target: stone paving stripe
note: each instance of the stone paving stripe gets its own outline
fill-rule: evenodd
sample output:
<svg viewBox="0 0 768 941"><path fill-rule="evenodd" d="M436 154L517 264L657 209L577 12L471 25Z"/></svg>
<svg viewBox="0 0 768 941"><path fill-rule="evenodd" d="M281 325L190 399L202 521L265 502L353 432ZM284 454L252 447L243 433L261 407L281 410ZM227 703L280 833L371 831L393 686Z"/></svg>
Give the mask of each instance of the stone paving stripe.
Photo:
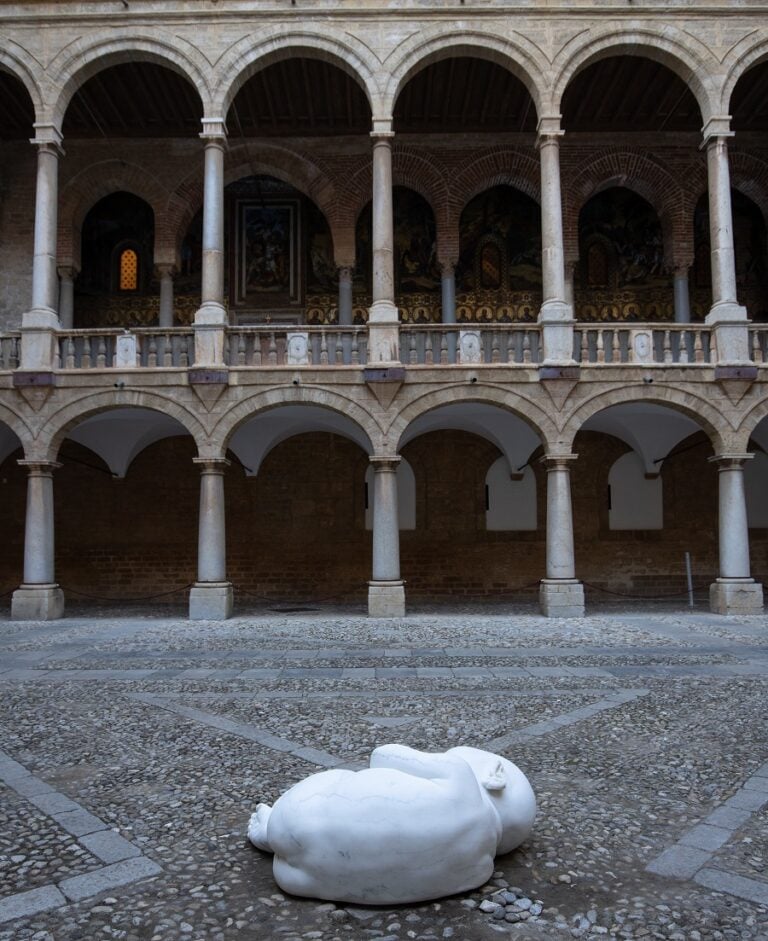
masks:
<svg viewBox="0 0 768 941"><path fill-rule="evenodd" d="M731 895L763 905L768 905L768 884L731 873L711 868L703 868L694 877L695 882L710 889Z"/></svg>
<svg viewBox="0 0 768 941"><path fill-rule="evenodd" d="M163 871L158 864L143 856L110 865L90 873L66 879L59 883L59 888L69 900L77 902L102 892L129 884L141 879L157 875Z"/></svg>
<svg viewBox="0 0 768 941"><path fill-rule="evenodd" d="M145 694L130 694L129 698L173 713L227 733L233 734L274 750L290 753L298 757L324 767L339 767L339 758L321 750L305 747L248 724L235 722L224 717L193 708L183 706ZM311 753L313 758L305 757Z"/></svg>
<svg viewBox="0 0 768 941"><path fill-rule="evenodd" d="M720 848L732 837L732 829L706 824L701 824L687 831L679 841L679 845L689 846L712 852Z"/></svg>
<svg viewBox="0 0 768 941"><path fill-rule="evenodd" d="M753 811L759 810L768 800L768 794L757 791L746 791L741 789L725 801L725 806L747 809Z"/></svg>
<svg viewBox="0 0 768 941"><path fill-rule="evenodd" d="M752 815L752 811L743 809L721 806L711 813L704 821L704 823L735 830L742 826Z"/></svg>
<svg viewBox="0 0 768 941"><path fill-rule="evenodd" d="M53 787L40 779L30 775L11 779L9 784L16 793L25 798L29 798L45 794L52 794L57 793Z"/></svg>
<svg viewBox="0 0 768 941"><path fill-rule="evenodd" d="M54 821L74 836L79 837L91 833L95 831L107 829L107 824L78 805L78 809L50 815Z"/></svg>
<svg viewBox="0 0 768 941"><path fill-rule="evenodd" d="M86 835L80 838L79 842L92 854L104 862L110 864L141 855L141 851L134 845L112 830L105 830Z"/></svg>
<svg viewBox="0 0 768 941"><path fill-rule="evenodd" d="M518 744L528 738L534 738L594 716L604 711L616 708L648 694L648 690L639 689L637 690L624 690L620 699L614 695L611 699L607 697L587 706L578 708L540 723L535 723L503 736L498 737L486 743L485 748L491 751L502 751L512 745Z"/></svg>
<svg viewBox="0 0 768 941"><path fill-rule="evenodd" d="M50 885L23 892L0 899L0 924L18 918L37 914L66 904L66 900L59 889L52 885Z"/></svg>
<svg viewBox="0 0 768 941"><path fill-rule="evenodd" d="M711 852L677 843L664 851L647 866L646 870L655 874L680 879L689 879L711 859Z"/></svg>
<svg viewBox="0 0 768 941"><path fill-rule="evenodd" d="M28 795L27 799L44 813L50 816L67 812L83 810L80 805L65 795L59 792L54 791L51 793L47 793Z"/></svg>

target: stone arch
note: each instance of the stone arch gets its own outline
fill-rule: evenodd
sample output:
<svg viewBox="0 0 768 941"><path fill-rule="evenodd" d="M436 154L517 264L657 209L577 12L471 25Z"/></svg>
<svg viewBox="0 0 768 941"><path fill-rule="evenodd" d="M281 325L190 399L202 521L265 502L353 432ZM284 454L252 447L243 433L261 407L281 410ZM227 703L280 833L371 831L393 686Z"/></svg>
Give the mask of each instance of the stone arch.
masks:
<svg viewBox="0 0 768 941"><path fill-rule="evenodd" d="M760 422L768 417L768 399L764 398L756 403L744 414L731 442L729 444L734 453L746 453L748 444L750 438Z"/></svg>
<svg viewBox="0 0 768 941"><path fill-rule="evenodd" d="M719 112L720 91L716 77L720 67L707 47L688 33L682 34L674 27L665 25L663 31L645 27L617 28L612 25L594 29L582 34L564 46L553 63L554 82L552 86L552 113L559 114L564 93L570 82L577 73L603 58L622 55L638 56L650 59L667 67L689 86L697 101L701 112L703 125Z"/></svg>
<svg viewBox="0 0 768 941"><path fill-rule="evenodd" d="M738 81L753 67L760 64L768 59L768 35L763 31L755 31L746 36L732 47L728 52L723 62L724 77L722 83L719 114L724 115L729 115L732 96Z"/></svg>
<svg viewBox="0 0 768 941"><path fill-rule="evenodd" d="M371 49L355 40L348 32L335 36L308 28L287 30L279 27L263 30L257 39L250 35L234 44L221 58L216 69L216 81L210 113L211 117L225 117L239 89L255 73L281 60L304 57L322 60L341 69L360 85L372 107L379 94L376 78L368 63L371 57Z"/></svg>
<svg viewBox="0 0 768 941"><path fill-rule="evenodd" d="M545 111L547 81L545 77L550 66L536 46L517 33L510 37L502 37L497 34L478 30L457 30L452 26L442 26L435 29L419 32L396 48L386 61L389 72L381 103L380 117L389 119L393 113L397 97L410 78L429 65L442 59L464 56L483 59L496 63L520 79L530 93L539 118Z"/></svg>
<svg viewBox="0 0 768 941"><path fill-rule="evenodd" d="M57 255L60 263L80 267L80 233L87 213L103 198L116 192L126 191L142 199L152 208L155 219L155 256L162 255L168 239L166 212L169 195L167 188L145 168L118 160L112 159L86 167L68 181L62 189L59 206L58 241Z"/></svg>
<svg viewBox="0 0 768 941"><path fill-rule="evenodd" d="M54 461L62 442L69 430L89 416L115 409L128 408L141 408L159 412L179 422L193 438L199 451L207 438L206 429L197 416L176 401L171 393L165 394L135 390L119 390L87 394L71 402L53 414L41 428L34 442L34 456L39 460Z"/></svg>
<svg viewBox="0 0 768 941"><path fill-rule="evenodd" d="M741 151L733 151L729 156L732 187L753 201L759 208L768 227L768 162L755 155Z"/></svg>
<svg viewBox="0 0 768 941"><path fill-rule="evenodd" d="M27 63L31 61L36 61L28 52L6 37L0 52L0 68L21 82L29 95L33 105L36 121L41 123L45 112L44 95L40 84ZM39 61L37 64L42 72Z"/></svg>
<svg viewBox="0 0 768 941"><path fill-rule="evenodd" d="M28 421L10 407L4 404L0 404L0 423L6 426L18 439L24 449L25 457L28 457L28 449L34 440L35 433L33 428Z"/></svg>
<svg viewBox="0 0 768 941"><path fill-rule="evenodd" d="M595 393L571 412L558 435L557 449L563 452L571 452L576 434L590 417L614 405L642 402L666 407L681 412L696 422L710 439L716 454L725 448L724 442L731 439L732 431L722 413L700 395L667 387L651 388L644 384L637 384L602 392Z"/></svg>
<svg viewBox="0 0 768 941"><path fill-rule="evenodd" d="M287 405L309 405L321 407L337 413L356 424L371 443L372 453L382 451L382 429L370 413L350 397L328 389L298 385L271 389L252 395L227 411L212 429L200 455L216 457L224 454L233 434L241 425L263 413Z"/></svg>
<svg viewBox="0 0 768 941"><path fill-rule="evenodd" d="M665 259L669 265L673 260L670 253L674 250L676 255L690 263L693 257L692 209L677 178L658 160L645 154L630 151L616 150L591 159L579 167L563 181L563 218L565 255L568 260L579 258L578 223L581 210L592 197L611 187L622 187L632 191L647 201L655 209L661 224L664 240Z"/></svg>
<svg viewBox="0 0 768 941"><path fill-rule="evenodd" d="M529 398L522 396L514 396L505 388L477 383L465 386L453 386L436 391L424 393L404 406L393 419L387 431L387 443L398 450L404 434L410 424L419 417L442 406L460 403L473 403L498 407L511 413L526 423L540 438L544 444L555 439L557 435L557 427L545 410Z"/></svg>
<svg viewBox="0 0 768 941"><path fill-rule="evenodd" d="M116 37L113 32L105 32L99 35L86 38L82 37L68 45L54 60L49 67L50 80L55 96L49 103L51 122L60 130L68 106L75 92L92 76L111 66L127 62L146 61L171 69L189 81L197 91L205 113L210 97L202 55L199 62L179 51L179 44L171 37L155 34L138 34Z"/></svg>
<svg viewBox="0 0 768 941"><path fill-rule="evenodd" d="M451 186L451 194L454 206L458 216L473 198L482 192L498 185L509 185L521 191L540 204L540 170L538 161L532 156L517 149L498 147L487 151L472 158L459 169Z"/></svg>

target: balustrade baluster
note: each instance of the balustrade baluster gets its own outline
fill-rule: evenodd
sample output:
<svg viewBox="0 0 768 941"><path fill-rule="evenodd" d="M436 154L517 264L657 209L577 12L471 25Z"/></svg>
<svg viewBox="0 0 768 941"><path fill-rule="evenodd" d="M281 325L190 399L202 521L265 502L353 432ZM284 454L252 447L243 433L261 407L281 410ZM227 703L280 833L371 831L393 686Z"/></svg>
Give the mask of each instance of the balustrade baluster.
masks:
<svg viewBox="0 0 768 941"><path fill-rule="evenodd" d="M763 352L760 340L760 335L758 331L752 331L752 359L756 364L763 362Z"/></svg>
<svg viewBox="0 0 768 941"><path fill-rule="evenodd" d="M424 360L426 365L433 365L433 355L432 332L427 330L425 337L425 355Z"/></svg>
<svg viewBox="0 0 768 941"><path fill-rule="evenodd" d="M599 364L605 363L604 336L604 331L600 328L596 333L596 362Z"/></svg>
<svg viewBox="0 0 768 941"><path fill-rule="evenodd" d="M491 363L499 363L501 358L500 355L500 345L498 332L495 329L492 334L491 351Z"/></svg>
<svg viewBox="0 0 768 941"><path fill-rule="evenodd" d="M170 334L164 334L162 338L163 349L162 356L163 368L169 368L173 366L173 342Z"/></svg>
<svg viewBox="0 0 768 941"><path fill-rule="evenodd" d="M277 365L277 349L275 332L270 330L269 334L267 358L268 365Z"/></svg>
<svg viewBox="0 0 768 941"><path fill-rule="evenodd" d="M147 366L151 368L156 368L158 364L157 344L157 340L154 334L150 336L148 348Z"/></svg>
<svg viewBox="0 0 768 941"><path fill-rule="evenodd" d="M448 343L446 331L441 330L440 339L440 364L444 365L448 364Z"/></svg>
<svg viewBox="0 0 768 941"><path fill-rule="evenodd" d="M663 337L663 363L668 364L673 362L671 343L671 335L669 330L664 330Z"/></svg>
<svg viewBox="0 0 768 941"><path fill-rule="evenodd" d="M86 369L91 369L91 338L87 336L83 340L82 354L81 359L81 368Z"/></svg>
<svg viewBox="0 0 768 941"><path fill-rule="evenodd" d="M242 332L237 333L237 345L236 362L238 366L244 366L246 363L246 335Z"/></svg>
<svg viewBox="0 0 768 941"><path fill-rule="evenodd" d="M510 328L506 333L506 360L507 364L515 362L515 355L514 338L515 332Z"/></svg>
<svg viewBox="0 0 768 941"><path fill-rule="evenodd" d="M414 365L418 363L418 358L416 340L416 335L412 330L409 334L409 364Z"/></svg>
<svg viewBox="0 0 768 941"><path fill-rule="evenodd" d="M705 353L704 353L702 336L701 332L697 331L694 334L694 345L693 343L694 361L697 363L703 363L705 360Z"/></svg>
<svg viewBox="0 0 768 941"><path fill-rule="evenodd" d="M107 354L107 347L105 338L102 334L98 339L97 350L97 368L103 368L106 366Z"/></svg>
<svg viewBox="0 0 768 941"><path fill-rule="evenodd" d="M321 333L320 354L320 365L324 366L328 365L329 359L328 352L327 337L324 331Z"/></svg>
<svg viewBox="0 0 768 941"><path fill-rule="evenodd" d="M335 363L338 365L344 365L343 332L340 330L333 332L332 337L333 336L335 344Z"/></svg>
<svg viewBox="0 0 768 941"><path fill-rule="evenodd" d="M252 351L251 364L256 367L260 367L263 361L262 354L262 334L257 332L253 336L253 347Z"/></svg>
<svg viewBox="0 0 768 941"><path fill-rule="evenodd" d="M688 347L688 332L682 329L679 333L679 338L678 361L681 364L688 364L689 360Z"/></svg>
<svg viewBox="0 0 768 941"><path fill-rule="evenodd" d="M11 339L11 350L10 354L11 360L11 368L18 368L19 364L19 339L15 337Z"/></svg>
<svg viewBox="0 0 768 941"><path fill-rule="evenodd" d="M179 364L183 369L189 366L189 337L185 334L180 338L179 359Z"/></svg>
<svg viewBox="0 0 768 941"><path fill-rule="evenodd" d="M620 348L619 333L618 329L614 328L611 333L611 363L616 364L621 361Z"/></svg>
<svg viewBox="0 0 768 941"><path fill-rule="evenodd" d="M582 329L580 332L580 363L590 363L589 348L589 341L588 330Z"/></svg>
<svg viewBox="0 0 768 941"><path fill-rule="evenodd" d="M522 360L524 364L529 364L531 361L531 342L528 330L525 330L523 335L522 346Z"/></svg>
<svg viewBox="0 0 768 941"><path fill-rule="evenodd" d="M360 365L360 358L359 335L357 330L354 330L352 334L351 357L351 365Z"/></svg>
<svg viewBox="0 0 768 941"><path fill-rule="evenodd" d="M68 336L66 340L65 369L74 369L76 365L76 353L74 339L72 336Z"/></svg>

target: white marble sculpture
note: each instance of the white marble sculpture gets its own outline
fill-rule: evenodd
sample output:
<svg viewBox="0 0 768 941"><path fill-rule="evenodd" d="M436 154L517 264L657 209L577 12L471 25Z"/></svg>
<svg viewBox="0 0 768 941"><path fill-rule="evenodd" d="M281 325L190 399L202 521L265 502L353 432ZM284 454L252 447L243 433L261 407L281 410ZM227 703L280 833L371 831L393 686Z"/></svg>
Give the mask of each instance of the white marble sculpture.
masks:
<svg viewBox="0 0 768 941"><path fill-rule="evenodd" d="M455 747L443 753L426 753L402 745L392 744L377 748L371 755L369 768L361 771L329 770L308 777L282 794L272 807L261 803L249 821L248 838L259 849L274 853L273 874L279 886L290 894L363 904L405 903L446 896L475 888L486 882L494 870L494 856L511 851L529 835L536 811L536 800L527 778L514 764L495 754L471 747Z"/></svg>

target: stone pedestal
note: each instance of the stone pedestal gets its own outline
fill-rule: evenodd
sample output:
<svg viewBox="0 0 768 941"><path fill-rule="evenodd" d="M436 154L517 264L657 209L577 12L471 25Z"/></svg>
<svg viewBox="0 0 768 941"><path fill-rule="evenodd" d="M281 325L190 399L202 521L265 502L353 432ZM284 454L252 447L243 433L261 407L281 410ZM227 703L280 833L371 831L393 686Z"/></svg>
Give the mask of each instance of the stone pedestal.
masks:
<svg viewBox="0 0 768 941"><path fill-rule="evenodd" d="M763 615L763 586L750 578L718 578L710 587L710 610L714 613L724 615Z"/></svg>
<svg viewBox="0 0 768 941"><path fill-rule="evenodd" d="M370 581L368 592L368 616L385 618L392 617L405 617L405 600L404 581Z"/></svg>
<svg viewBox="0 0 768 941"><path fill-rule="evenodd" d="M585 609L583 585L576 579L542 579L540 586L539 600L542 614L547 617L583 617Z"/></svg>
<svg viewBox="0 0 768 941"><path fill-rule="evenodd" d="M225 620L231 617L233 609L233 588L230 582L207 582L205 583L196 583L190 591L189 606L189 620Z"/></svg>
<svg viewBox="0 0 768 941"><path fill-rule="evenodd" d="M39 621L55 620L63 617L65 605L64 593L60 587L56 584L43 585L39 584L27 585L22 584L12 595L11 616L13 620Z"/></svg>

